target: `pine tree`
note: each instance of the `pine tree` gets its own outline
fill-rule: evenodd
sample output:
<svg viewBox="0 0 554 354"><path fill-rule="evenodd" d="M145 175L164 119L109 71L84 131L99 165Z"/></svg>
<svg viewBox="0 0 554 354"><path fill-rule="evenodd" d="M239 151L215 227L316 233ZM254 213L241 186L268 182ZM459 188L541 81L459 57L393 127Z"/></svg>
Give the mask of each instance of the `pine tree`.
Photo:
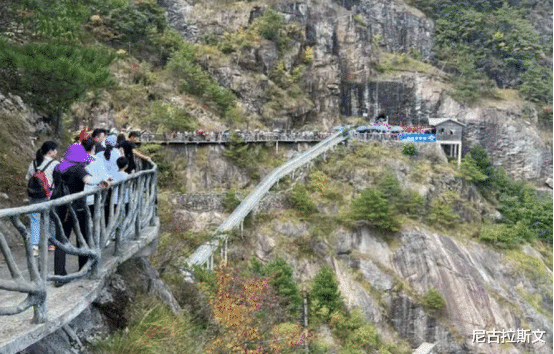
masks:
<svg viewBox="0 0 554 354"><path fill-rule="evenodd" d="M342 305L342 300L335 275L330 266L324 264L313 279L310 294L310 302L311 300L310 311L312 316L316 316L325 321L329 320L331 314L336 311L341 309Z"/></svg>
<svg viewBox="0 0 554 354"><path fill-rule="evenodd" d="M472 182L481 182L485 181L488 177L482 173L480 169L477 165L476 162L471 155L471 152L464 157L460 169L463 176L467 181Z"/></svg>
<svg viewBox="0 0 554 354"><path fill-rule="evenodd" d="M293 207L297 210L304 216L308 216L315 211L316 208L314 203L308 195L306 187L303 184L297 183L293 189L290 196Z"/></svg>
<svg viewBox="0 0 554 354"><path fill-rule="evenodd" d="M383 195L388 201L391 207L395 208L401 199L402 189L398 180L396 176L393 171L389 171L383 175L378 185Z"/></svg>
<svg viewBox="0 0 554 354"><path fill-rule="evenodd" d="M299 289L292 276L292 267L282 258L276 258L264 267L264 274L270 278L270 281L277 293L281 295L284 299L282 305L288 308L290 313L293 315L297 315L302 302L302 298Z"/></svg>
<svg viewBox="0 0 554 354"><path fill-rule="evenodd" d="M373 225L374 225L383 230L395 232L399 230L399 222L390 210L388 202L380 191L374 188L366 188L360 195L360 196L353 200L351 210L351 219L355 221L362 220L366 221Z"/></svg>

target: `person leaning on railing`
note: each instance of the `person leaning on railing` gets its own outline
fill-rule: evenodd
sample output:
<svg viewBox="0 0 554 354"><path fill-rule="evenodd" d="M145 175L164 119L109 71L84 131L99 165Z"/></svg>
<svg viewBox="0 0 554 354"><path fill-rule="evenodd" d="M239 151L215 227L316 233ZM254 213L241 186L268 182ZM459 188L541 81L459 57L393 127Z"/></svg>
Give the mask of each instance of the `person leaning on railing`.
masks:
<svg viewBox="0 0 554 354"><path fill-rule="evenodd" d="M97 185L105 189L109 188L110 184L107 180L102 180L101 176L94 177L86 170L86 166L95 159L89 153L93 151L96 142L90 138L82 140L81 144L74 144L69 146L61 162L54 171L54 180L56 184L62 184L68 188L69 194L78 193L84 191L86 185ZM89 242L90 233L86 210L86 198L82 198L77 200L73 203L73 207L76 214L80 230L86 242ZM57 212L62 224L63 230L66 238L69 239L74 226L74 221L67 206L59 207ZM66 260L66 253L62 250L56 247L54 258L54 269L55 275L68 275L65 268ZM79 256L79 270L86 264L88 257L84 256ZM64 281L56 281L56 286L64 285ZM76 239L77 247L82 247L79 238ZM57 240L63 242L62 238Z"/></svg>
<svg viewBox="0 0 554 354"><path fill-rule="evenodd" d="M135 156L144 160L151 162L150 158L141 152L137 150L136 144L139 140L141 134L137 132L131 132L129 135L129 139L124 141L120 142L118 146L123 149L124 155L128 160L128 166L126 172L130 174L137 171L137 167L135 161Z"/></svg>

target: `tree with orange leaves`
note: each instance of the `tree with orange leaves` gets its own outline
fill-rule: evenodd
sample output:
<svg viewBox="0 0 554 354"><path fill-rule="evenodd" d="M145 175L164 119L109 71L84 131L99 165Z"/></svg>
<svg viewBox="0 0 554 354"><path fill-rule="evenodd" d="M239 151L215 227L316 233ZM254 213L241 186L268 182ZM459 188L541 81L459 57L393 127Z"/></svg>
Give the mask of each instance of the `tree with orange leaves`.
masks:
<svg viewBox="0 0 554 354"><path fill-rule="evenodd" d="M247 277L239 275L236 271L228 267L222 266L217 269L217 293L211 300L211 304L214 318L221 327L221 332L213 342L209 353L246 353L250 354L267 353L285 353L291 348L303 344L307 337L307 332L303 331L298 324L290 323L282 323L286 318L286 311L279 304L275 290L267 277Z"/></svg>
<svg viewBox="0 0 554 354"><path fill-rule="evenodd" d="M261 331L263 314L279 310L274 290L267 278L246 278L239 276L237 272L225 266L220 266L217 271L217 294L211 301L212 309L215 320L222 326L222 332L213 343L213 353L262 353L266 352L262 343L263 330Z"/></svg>

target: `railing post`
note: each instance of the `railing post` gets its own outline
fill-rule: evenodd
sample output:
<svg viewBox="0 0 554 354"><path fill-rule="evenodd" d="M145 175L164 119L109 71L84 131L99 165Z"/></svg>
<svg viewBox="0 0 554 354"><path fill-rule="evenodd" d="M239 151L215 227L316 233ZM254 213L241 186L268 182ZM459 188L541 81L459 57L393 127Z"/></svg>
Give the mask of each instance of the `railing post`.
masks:
<svg viewBox="0 0 554 354"><path fill-rule="evenodd" d="M93 263L91 269L91 277L98 277L100 268L101 256L101 250L100 223L100 217L102 216L101 195L102 191L97 191L94 195L94 215L92 215L93 221L93 230L92 235L89 235L89 247L96 250L99 254L98 261Z"/></svg>
<svg viewBox="0 0 554 354"><path fill-rule="evenodd" d="M140 239L141 223L142 208L143 204L142 201L144 196L143 181L144 180L143 176L140 176L137 180L136 192L137 200L137 210L135 214L136 215L135 222L135 239Z"/></svg>
<svg viewBox="0 0 554 354"><path fill-rule="evenodd" d="M39 287L43 290L34 295L36 302L33 309L34 311L32 322L38 324L47 322L46 295L46 282L48 271L48 235L50 231L50 218L49 216L50 210L40 212L40 227L39 260L39 279L35 280L39 283Z"/></svg>
<svg viewBox="0 0 554 354"><path fill-rule="evenodd" d="M114 256L121 256L122 254L122 244L121 246L122 238L122 229L121 227L117 227L115 233L115 239L114 252ZM120 206L124 208L124 205Z"/></svg>
<svg viewBox="0 0 554 354"><path fill-rule="evenodd" d="M48 257L48 236L49 232L50 220L49 210L41 212L40 217L40 226L41 226L39 246L39 271L41 284L45 286L45 281L47 277Z"/></svg>
<svg viewBox="0 0 554 354"><path fill-rule="evenodd" d="M152 206L154 210L153 213L152 217L150 221L150 226L154 226L156 222L156 219L158 214L157 193L157 169L153 174L150 183L150 190L153 195L153 198L148 198L153 200L154 205Z"/></svg>

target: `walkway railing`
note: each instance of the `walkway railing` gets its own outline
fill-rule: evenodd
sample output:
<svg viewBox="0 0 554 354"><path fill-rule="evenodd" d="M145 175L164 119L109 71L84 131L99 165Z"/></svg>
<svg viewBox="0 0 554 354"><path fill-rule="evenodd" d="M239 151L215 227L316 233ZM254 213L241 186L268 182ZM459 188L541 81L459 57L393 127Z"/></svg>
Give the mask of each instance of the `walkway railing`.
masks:
<svg viewBox="0 0 554 354"><path fill-rule="evenodd" d="M187 144L192 143L196 144L207 143L223 143L230 142L231 138L231 133L208 133L204 134L188 133L164 134L143 133L141 136L141 142ZM238 132L237 134L245 143L266 142L282 142L286 143L303 142L312 142L321 141L329 137L331 133L307 132L275 133L267 132Z"/></svg>
<svg viewBox="0 0 554 354"><path fill-rule="evenodd" d="M301 166L311 161L331 148L349 137L348 132L338 132L325 139L310 149L290 160L276 169L263 180L218 228L215 232L215 238L201 245L187 260L187 266L206 265L209 269L213 269L214 255L221 244L223 256L226 261L228 232L238 226L269 190L272 186L282 178Z"/></svg>
<svg viewBox="0 0 554 354"><path fill-rule="evenodd" d="M92 191L73 194L51 201L20 207L0 210L0 248L12 279L0 279L0 290L12 292L26 293L27 297L17 305L6 307L0 307L0 315L16 315L32 307L34 311L33 323L43 323L47 321L46 299L48 286L47 281L66 282L87 276L98 277L103 252L107 252L107 247L110 242L116 242L113 251L115 257L120 256L131 240L138 239L143 228L153 225L157 216L156 196L157 192L157 165L141 160L144 168L126 179L115 183L111 187L113 196L118 189L117 197L108 198L108 190L96 189ZM48 241L56 246L56 251L87 258L86 264L78 271L64 275L55 275L48 268ZM24 221L32 213L38 213L40 217L40 236L39 253L37 257L33 256L30 233ZM25 249L27 270L21 269L7 239L7 234L18 235L22 239ZM94 199L94 207L77 213L73 204L78 200L92 195ZM73 222L73 232L81 246L77 247L65 237L63 225L70 217ZM90 233L80 229L79 217L85 218L84 222ZM124 204L128 195L128 207ZM51 235L50 229L55 230Z"/></svg>

